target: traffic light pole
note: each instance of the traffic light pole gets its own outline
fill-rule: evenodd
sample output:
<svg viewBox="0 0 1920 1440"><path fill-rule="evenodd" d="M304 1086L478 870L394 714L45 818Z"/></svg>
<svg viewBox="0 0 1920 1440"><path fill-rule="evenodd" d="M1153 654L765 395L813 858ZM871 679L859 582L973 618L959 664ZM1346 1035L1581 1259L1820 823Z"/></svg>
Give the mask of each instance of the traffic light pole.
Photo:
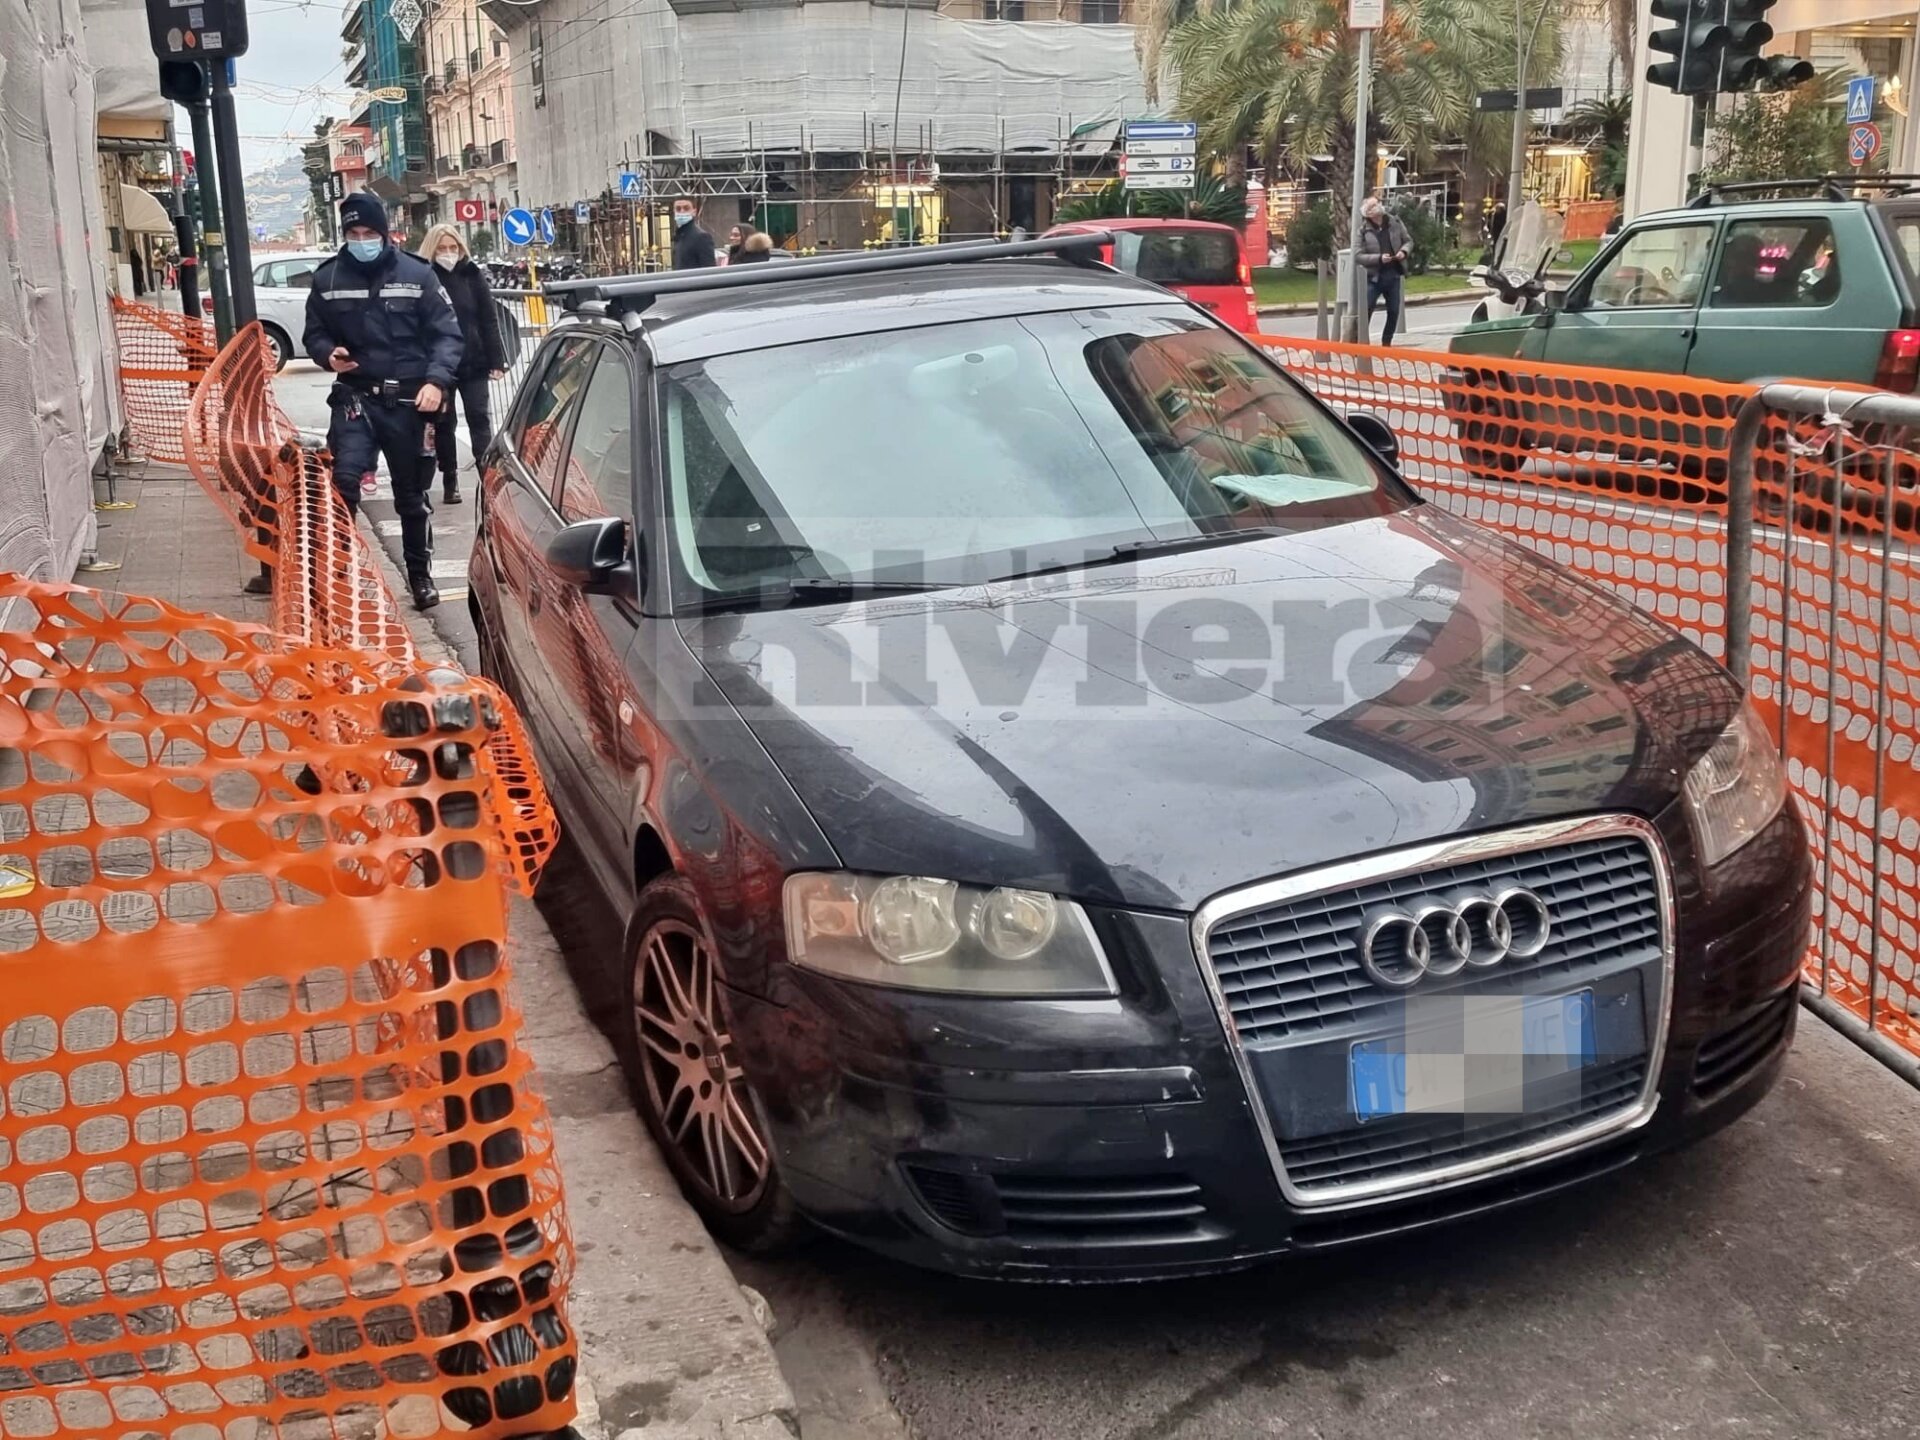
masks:
<svg viewBox="0 0 1920 1440"><path fill-rule="evenodd" d="M204 97L187 103L195 150L199 221L201 225L209 291L213 300L216 341L223 348L232 337L235 329L227 281L226 249L221 228L220 189L216 174L218 167L211 135L208 101Z"/></svg>
<svg viewBox="0 0 1920 1440"><path fill-rule="evenodd" d="M234 330L243 328L257 319L236 114L225 62L212 62L212 120L218 140L218 165L229 271L230 297Z"/></svg>
<svg viewBox="0 0 1920 1440"><path fill-rule="evenodd" d="M1527 142L1530 136L1530 111L1527 104L1527 90L1531 53L1537 33L1551 0L1542 0L1530 28L1524 24L1524 0L1514 0L1516 55L1515 117L1512 136L1507 194L1507 211L1510 222L1516 216L1523 199Z"/></svg>

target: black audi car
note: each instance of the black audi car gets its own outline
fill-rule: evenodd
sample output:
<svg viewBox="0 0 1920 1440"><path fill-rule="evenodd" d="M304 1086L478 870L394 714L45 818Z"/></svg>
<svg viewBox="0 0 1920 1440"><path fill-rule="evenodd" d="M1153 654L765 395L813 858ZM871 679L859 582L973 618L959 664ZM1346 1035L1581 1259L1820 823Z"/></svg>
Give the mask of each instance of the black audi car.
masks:
<svg viewBox="0 0 1920 1440"><path fill-rule="evenodd" d="M1738 1117L1775 1083L1795 1026L1795 978L1809 923L1809 853L1772 747L1732 679L1689 641L1524 547L1427 504L1396 474L1392 432L1372 414L1335 415L1246 341L1166 292L1101 267L1070 237L574 285L485 461L470 598L487 668L519 702L575 848L627 923L618 1028L635 1100L694 1204L727 1240L770 1249L808 1222L912 1262L982 1275L1078 1279L1192 1273L1483 1213L1610 1173Z"/></svg>

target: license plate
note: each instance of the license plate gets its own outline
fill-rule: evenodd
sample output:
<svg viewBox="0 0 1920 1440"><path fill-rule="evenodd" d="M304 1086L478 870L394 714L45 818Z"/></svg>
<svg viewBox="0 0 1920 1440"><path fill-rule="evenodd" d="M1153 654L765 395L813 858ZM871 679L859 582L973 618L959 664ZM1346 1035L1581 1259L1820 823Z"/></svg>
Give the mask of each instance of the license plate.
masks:
<svg viewBox="0 0 1920 1440"><path fill-rule="evenodd" d="M1405 1114L1468 1114L1525 1113L1529 1091L1565 1090L1566 1077L1594 1064L1594 1004L1591 990L1568 995L1513 997L1436 997L1409 1001L1403 1033L1350 1047L1350 1099L1353 1113L1360 1121Z"/></svg>

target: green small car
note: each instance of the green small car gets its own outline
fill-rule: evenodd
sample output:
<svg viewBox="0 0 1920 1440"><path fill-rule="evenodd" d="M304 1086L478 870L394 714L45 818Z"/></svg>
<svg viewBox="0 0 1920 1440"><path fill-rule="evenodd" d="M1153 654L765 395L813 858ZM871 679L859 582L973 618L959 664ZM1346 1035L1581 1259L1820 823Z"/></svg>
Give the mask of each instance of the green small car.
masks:
<svg viewBox="0 0 1920 1440"><path fill-rule="evenodd" d="M1910 393L1920 388L1920 182L1909 196L1896 177L1873 177L1881 192L1856 199L1840 181L1782 183L1708 191L1685 208L1645 214L1623 228L1565 290L1545 292L1535 313L1476 323L1452 339L1453 354L1671 374L1729 382L1775 379L1845 382ZM1536 449L1564 452L1589 445L1549 408L1514 393L1509 373L1463 366L1447 396L1463 456L1470 469L1491 474L1516 473ZM1614 457L1698 470L1698 456L1664 449L1664 434L1634 437L1654 444L1608 446ZM1806 197L1730 202L1732 194L1759 189L1810 189Z"/></svg>

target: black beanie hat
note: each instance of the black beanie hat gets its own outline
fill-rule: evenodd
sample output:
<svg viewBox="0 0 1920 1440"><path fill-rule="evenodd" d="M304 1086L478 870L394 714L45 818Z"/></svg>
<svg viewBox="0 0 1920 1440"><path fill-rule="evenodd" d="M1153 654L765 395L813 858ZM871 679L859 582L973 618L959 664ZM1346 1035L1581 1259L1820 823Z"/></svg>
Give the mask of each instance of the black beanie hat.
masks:
<svg viewBox="0 0 1920 1440"><path fill-rule="evenodd" d="M368 192L358 192L348 196L341 202L340 217L342 231L352 226L363 226L377 231L381 236L390 238L389 219L384 206L378 197Z"/></svg>

